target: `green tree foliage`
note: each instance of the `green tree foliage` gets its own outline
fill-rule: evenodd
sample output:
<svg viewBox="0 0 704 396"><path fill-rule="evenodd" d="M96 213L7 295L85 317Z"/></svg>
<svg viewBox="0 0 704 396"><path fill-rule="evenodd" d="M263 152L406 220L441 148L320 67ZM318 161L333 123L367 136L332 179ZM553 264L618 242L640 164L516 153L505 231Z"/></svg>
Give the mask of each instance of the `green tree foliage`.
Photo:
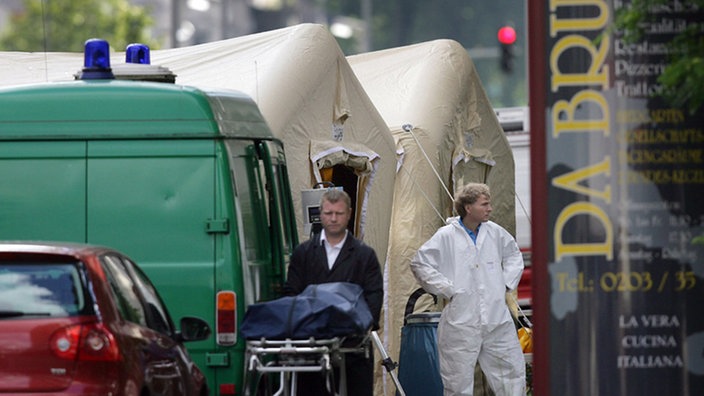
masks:
<svg viewBox="0 0 704 396"><path fill-rule="evenodd" d="M85 40L92 38L106 39L114 50L123 51L127 44L138 42L147 44L152 48L158 48L158 42L148 36L148 28L154 25L149 10L130 4L128 0L24 0L24 11L12 15L10 21L0 34L0 51L15 51L82 52Z"/></svg>
<svg viewBox="0 0 704 396"><path fill-rule="evenodd" d="M678 34L669 45L671 49L666 70L658 77L658 81L664 88L663 98L669 102L673 107L688 109L693 114L704 105L704 54L704 21L694 21L688 24L687 29ZM657 16L651 11L671 2L665 0L633 0L628 7L623 9L617 14L615 27L623 32L625 40L631 42L639 41L644 35L644 22L651 21ZM696 15L701 15L704 10L704 0L691 0L682 2L698 10Z"/></svg>

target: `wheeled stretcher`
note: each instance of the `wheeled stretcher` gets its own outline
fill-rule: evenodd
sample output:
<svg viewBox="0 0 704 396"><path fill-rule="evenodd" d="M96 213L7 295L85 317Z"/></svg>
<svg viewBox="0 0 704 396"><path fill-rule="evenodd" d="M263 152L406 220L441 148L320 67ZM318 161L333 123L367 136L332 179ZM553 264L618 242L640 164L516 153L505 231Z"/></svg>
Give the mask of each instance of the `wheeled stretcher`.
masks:
<svg viewBox="0 0 704 396"><path fill-rule="evenodd" d="M393 370L398 366L389 358L380 341L376 332L372 332L364 337L353 337L353 344L343 337L336 337L329 339L319 339L311 338L303 340L268 340L264 339L247 341L245 358L246 368L243 388L246 395L296 396L298 373L319 372L325 378L327 389L338 396L355 396L347 394L346 372L345 367L347 354L354 353L371 354L370 336L382 357L382 363L393 380L399 396L406 396ZM336 388L334 369L339 368L339 393L333 392Z"/></svg>
<svg viewBox="0 0 704 396"><path fill-rule="evenodd" d="M331 391L337 388L335 381L334 369L339 368L339 396L346 396L345 354L352 353L360 353L367 354L371 353L369 346L368 337L362 337L359 343L355 342L353 346L342 346L346 339L339 337L328 339L318 339L312 338L301 340L288 339L284 340L248 340L246 347L246 369L243 389L246 395L258 395L293 396L297 393L298 373L317 372L326 379L326 388ZM273 374L274 378L269 377Z"/></svg>
<svg viewBox="0 0 704 396"><path fill-rule="evenodd" d="M336 396L347 396L346 357L352 354L363 354L368 358L372 354L370 336L384 358L383 364L391 374L398 390L400 386L392 370L397 366L388 357L375 331L371 331L373 318L363 297L363 291L359 285L343 282L308 285L302 293L252 305L248 308L240 328L241 336L246 340L245 363L245 377L243 383L243 394L253 396L295 396L300 373L320 373L330 394L336 394L335 390L340 389Z"/></svg>

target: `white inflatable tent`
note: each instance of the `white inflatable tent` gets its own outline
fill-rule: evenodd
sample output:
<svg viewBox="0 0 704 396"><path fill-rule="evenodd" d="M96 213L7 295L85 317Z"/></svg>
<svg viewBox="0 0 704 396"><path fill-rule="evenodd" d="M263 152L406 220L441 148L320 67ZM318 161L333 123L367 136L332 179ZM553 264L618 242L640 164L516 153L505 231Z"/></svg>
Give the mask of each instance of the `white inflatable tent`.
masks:
<svg viewBox="0 0 704 396"><path fill-rule="evenodd" d="M438 40L347 57L351 66L392 132L402 157L400 169L396 177L387 264L384 271L387 287L384 329L384 340L390 355L394 360L398 359L401 343L401 329L404 323L405 307L410 295L419 287L410 269L410 261L418 248L453 214L452 197L456 188L470 182L482 182L489 185L492 192L493 220L515 234L515 206L514 161L511 149L487 96L467 51L457 42L450 40ZM430 298L416 303L416 310L437 310Z"/></svg>
<svg viewBox="0 0 704 396"><path fill-rule="evenodd" d="M304 226L301 191L313 188L315 184L331 178L336 182L338 174L355 202L355 233L375 249L382 266L386 259L394 182L397 164L394 140L385 123L361 86L334 38L323 25L302 24L286 28L188 47L151 51L151 63L165 67L176 73L176 83L205 88L232 89L245 93L255 100L273 132L284 144L300 241L309 238ZM72 80L83 64L83 53L37 53L3 52L0 56L0 86L40 82ZM112 67L124 63L124 52L111 53Z"/></svg>
<svg viewBox="0 0 704 396"><path fill-rule="evenodd" d="M152 63L167 66L177 75L176 83L201 87L213 87L238 90L247 94L255 100L273 132L284 144L300 240L309 238L305 231L300 192L326 180L325 168L333 168L333 182L340 165L355 172L356 193L345 188L356 202L355 219L355 233L375 249L381 263L385 263L395 174L397 163L394 141L385 123L361 86L334 38L323 25L302 24L291 27L183 48L156 51L152 52Z"/></svg>
<svg viewBox="0 0 704 396"><path fill-rule="evenodd" d="M20 52L12 51L10 52L0 52L0 87L5 86L29 84L47 82L52 82L71 81L75 79L74 74L80 70L83 65L83 53L66 53Z"/></svg>

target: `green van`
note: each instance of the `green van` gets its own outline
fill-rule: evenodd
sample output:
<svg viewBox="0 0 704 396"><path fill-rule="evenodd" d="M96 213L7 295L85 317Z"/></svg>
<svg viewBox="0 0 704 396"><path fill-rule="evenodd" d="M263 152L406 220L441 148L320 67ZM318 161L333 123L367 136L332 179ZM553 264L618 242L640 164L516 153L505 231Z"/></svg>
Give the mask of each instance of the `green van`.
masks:
<svg viewBox="0 0 704 396"><path fill-rule="evenodd" d="M198 316L207 320L214 332L210 339L189 344L189 353L205 374L212 395L238 395L243 381L245 344L237 330L248 304L279 297L289 256L298 240L282 143L275 139L253 100L237 92L207 90L167 83L112 79L109 65L96 76L87 56L82 80L0 88L0 240L41 240L81 242L111 246L133 257L153 281L174 317Z"/></svg>

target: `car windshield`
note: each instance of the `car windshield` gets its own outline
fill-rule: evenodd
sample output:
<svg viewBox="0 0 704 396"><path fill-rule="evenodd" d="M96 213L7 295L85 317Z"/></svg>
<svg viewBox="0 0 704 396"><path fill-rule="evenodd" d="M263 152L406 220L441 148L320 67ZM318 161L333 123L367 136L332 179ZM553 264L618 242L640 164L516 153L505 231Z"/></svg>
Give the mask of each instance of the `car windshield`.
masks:
<svg viewBox="0 0 704 396"><path fill-rule="evenodd" d="M0 319L9 318L63 317L77 315L83 311L86 305L85 297L82 291L81 282L76 264L64 263L31 263L23 262L18 264L6 263L0 264Z"/></svg>

